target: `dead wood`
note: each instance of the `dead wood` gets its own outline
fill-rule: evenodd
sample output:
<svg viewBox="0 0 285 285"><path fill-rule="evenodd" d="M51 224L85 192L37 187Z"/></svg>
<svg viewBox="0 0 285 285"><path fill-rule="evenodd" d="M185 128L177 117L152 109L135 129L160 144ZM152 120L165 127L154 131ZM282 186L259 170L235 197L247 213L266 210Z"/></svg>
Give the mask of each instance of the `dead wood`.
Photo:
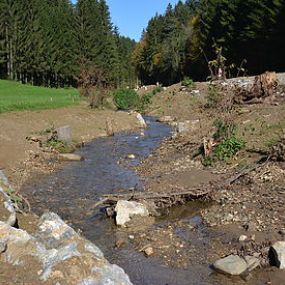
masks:
<svg viewBox="0 0 285 285"><path fill-rule="evenodd" d="M103 195L101 200L94 204L91 208L91 210L103 205L113 206L120 200L124 200L141 202L145 201L148 202L152 202L159 208L167 208L178 204L182 204L188 201L192 201L194 200L206 198L206 197L211 191L211 189L205 189L201 190L196 188L197 189L192 189L187 191L175 192L164 193L148 192L137 192L121 194L111 194Z"/></svg>
<svg viewBox="0 0 285 285"><path fill-rule="evenodd" d="M154 204L157 209L169 208L176 205L180 205L190 201L201 200L211 200L211 195L214 191L218 191L220 189L224 189L229 187L238 180L252 172L260 169L266 165L270 161L271 157L269 154L266 159L263 163L256 163L253 167L234 174L229 179L225 179L213 182L206 185L201 185L196 188L189 189L185 191L177 191L163 193L159 192L138 192L115 194L111 194L103 195L100 201L99 201L92 206L90 210L93 210L98 207L104 205L113 207L120 200L143 202L150 203Z"/></svg>
<svg viewBox="0 0 285 285"><path fill-rule="evenodd" d="M215 146L215 143L213 138L210 138L208 141L205 137L203 140L204 156L206 157L210 156L213 151L213 147Z"/></svg>
<svg viewBox="0 0 285 285"><path fill-rule="evenodd" d="M234 99L235 99L235 103L242 104L255 104L262 103L265 101L271 103L273 102L275 98L274 94L278 85L278 81L277 76L275 72L268 72L268 71L264 73L255 77L253 84L251 88L237 88L237 93Z"/></svg>
<svg viewBox="0 0 285 285"><path fill-rule="evenodd" d="M281 138L279 142L272 146L270 150L271 160L274 161L285 161L285 138Z"/></svg>
<svg viewBox="0 0 285 285"><path fill-rule="evenodd" d="M106 130L107 136L114 136L114 120L108 117L106 120Z"/></svg>
<svg viewBox="0 0 285 285"><path fill-rule="evenodd" d="M269 155L265 162L261 164L257 164L252 167L248 169L246 169L236 175L237 176L231 177L231 178L227 180L226 184L231 185L238 180L243 177L254 171L255 171L265 166L268 162L270 158L270 156Z"/></svg>

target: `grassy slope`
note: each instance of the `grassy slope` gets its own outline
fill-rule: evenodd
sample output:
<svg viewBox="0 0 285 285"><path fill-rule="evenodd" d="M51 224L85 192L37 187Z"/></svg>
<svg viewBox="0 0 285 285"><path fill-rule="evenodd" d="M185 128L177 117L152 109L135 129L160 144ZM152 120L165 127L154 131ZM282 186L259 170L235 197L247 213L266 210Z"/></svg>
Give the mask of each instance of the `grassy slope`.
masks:
<svg viewBox="0 0 285 285"><path fill-rule="evenodd" d="M32 110L47 109L51 109L64 107L78 104L79 100L79 94L77 90L72 88L66 89L56 89L41 87L37 87L29 85L24 85L16 82L4 80L0 80L0 113L11 111Z"/></svg>

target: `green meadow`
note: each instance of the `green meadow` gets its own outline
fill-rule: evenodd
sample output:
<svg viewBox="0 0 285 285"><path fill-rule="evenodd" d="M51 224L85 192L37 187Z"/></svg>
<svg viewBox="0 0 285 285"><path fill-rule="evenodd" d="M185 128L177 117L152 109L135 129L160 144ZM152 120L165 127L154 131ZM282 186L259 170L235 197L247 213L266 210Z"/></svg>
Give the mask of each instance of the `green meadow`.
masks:
<svg viewBox="0 0 285 285"><path fill-rule="evenodd" d="M59 88L57 89L53 88L39 87L28 85L21 84L17 82L5 80L0 80L0 113L14 111L31 110L52 109L76 105L80 102L78 89L72 88Z"/></svg>

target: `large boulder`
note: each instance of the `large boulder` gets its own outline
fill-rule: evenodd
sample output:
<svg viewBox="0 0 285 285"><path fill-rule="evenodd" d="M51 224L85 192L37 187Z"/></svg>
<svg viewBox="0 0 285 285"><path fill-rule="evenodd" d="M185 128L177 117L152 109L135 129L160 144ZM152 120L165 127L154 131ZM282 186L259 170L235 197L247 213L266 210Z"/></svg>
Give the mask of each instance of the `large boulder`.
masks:
<svg viewBox="0 0 285 285"><path fill-rule="evenodd" d="M232 275L239 275L246 271L248 267L247 262L242 258L238 256L234 255L231 255L224 258L218 260L214 262L213 266L215 270L222 273Z"/></svg>
<svg viewBox="0 0 285 285"><path fill-rule="evenodd" d="M275 265L281 269L285 269L285 241L279 241L275 243L274 243L270 250L270 251L272 254L273 260Z"/></svg>
<svg viewBox="0 0 285 285"><path fill-rule="evenodd" d="M115 206L116 218L116 224L119 226L126 226L126 223L130 221L133 216L142 216L144 217L149 216L149 212L146 206L141 203L130 201L120 200L119 202L118 200L116 207Z"/></svg>
<svg viewBox="0 0 285 285"><path fill-rule="evenodd" d="M14 228L0 221L0 243L6 244L0 257L3 261L15 266L15 274L17 274L17 268L22 267L26 267L30 268L29 275L33 280L36 280L34 284L59 284L86 284L95 285L100 284L131 285L129 278L121 268L116 265L110 264L104 257L100 249L90 242L80 236L54 213L46 213L41 218L39 222L38 230L32 235L23 230Z"/></svg>

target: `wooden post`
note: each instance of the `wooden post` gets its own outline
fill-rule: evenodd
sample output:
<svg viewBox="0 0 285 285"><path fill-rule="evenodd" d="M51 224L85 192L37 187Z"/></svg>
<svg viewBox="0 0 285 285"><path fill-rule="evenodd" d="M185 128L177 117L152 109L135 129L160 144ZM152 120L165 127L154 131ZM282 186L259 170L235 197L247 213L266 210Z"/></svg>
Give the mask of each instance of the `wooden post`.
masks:
<svg viewBox="0 0 285 285"><path fill-rule="evenodd" d="M108 117L106 120L106 130L107 136L113 136L114 134L114 121L110 118Z"/></svg>

